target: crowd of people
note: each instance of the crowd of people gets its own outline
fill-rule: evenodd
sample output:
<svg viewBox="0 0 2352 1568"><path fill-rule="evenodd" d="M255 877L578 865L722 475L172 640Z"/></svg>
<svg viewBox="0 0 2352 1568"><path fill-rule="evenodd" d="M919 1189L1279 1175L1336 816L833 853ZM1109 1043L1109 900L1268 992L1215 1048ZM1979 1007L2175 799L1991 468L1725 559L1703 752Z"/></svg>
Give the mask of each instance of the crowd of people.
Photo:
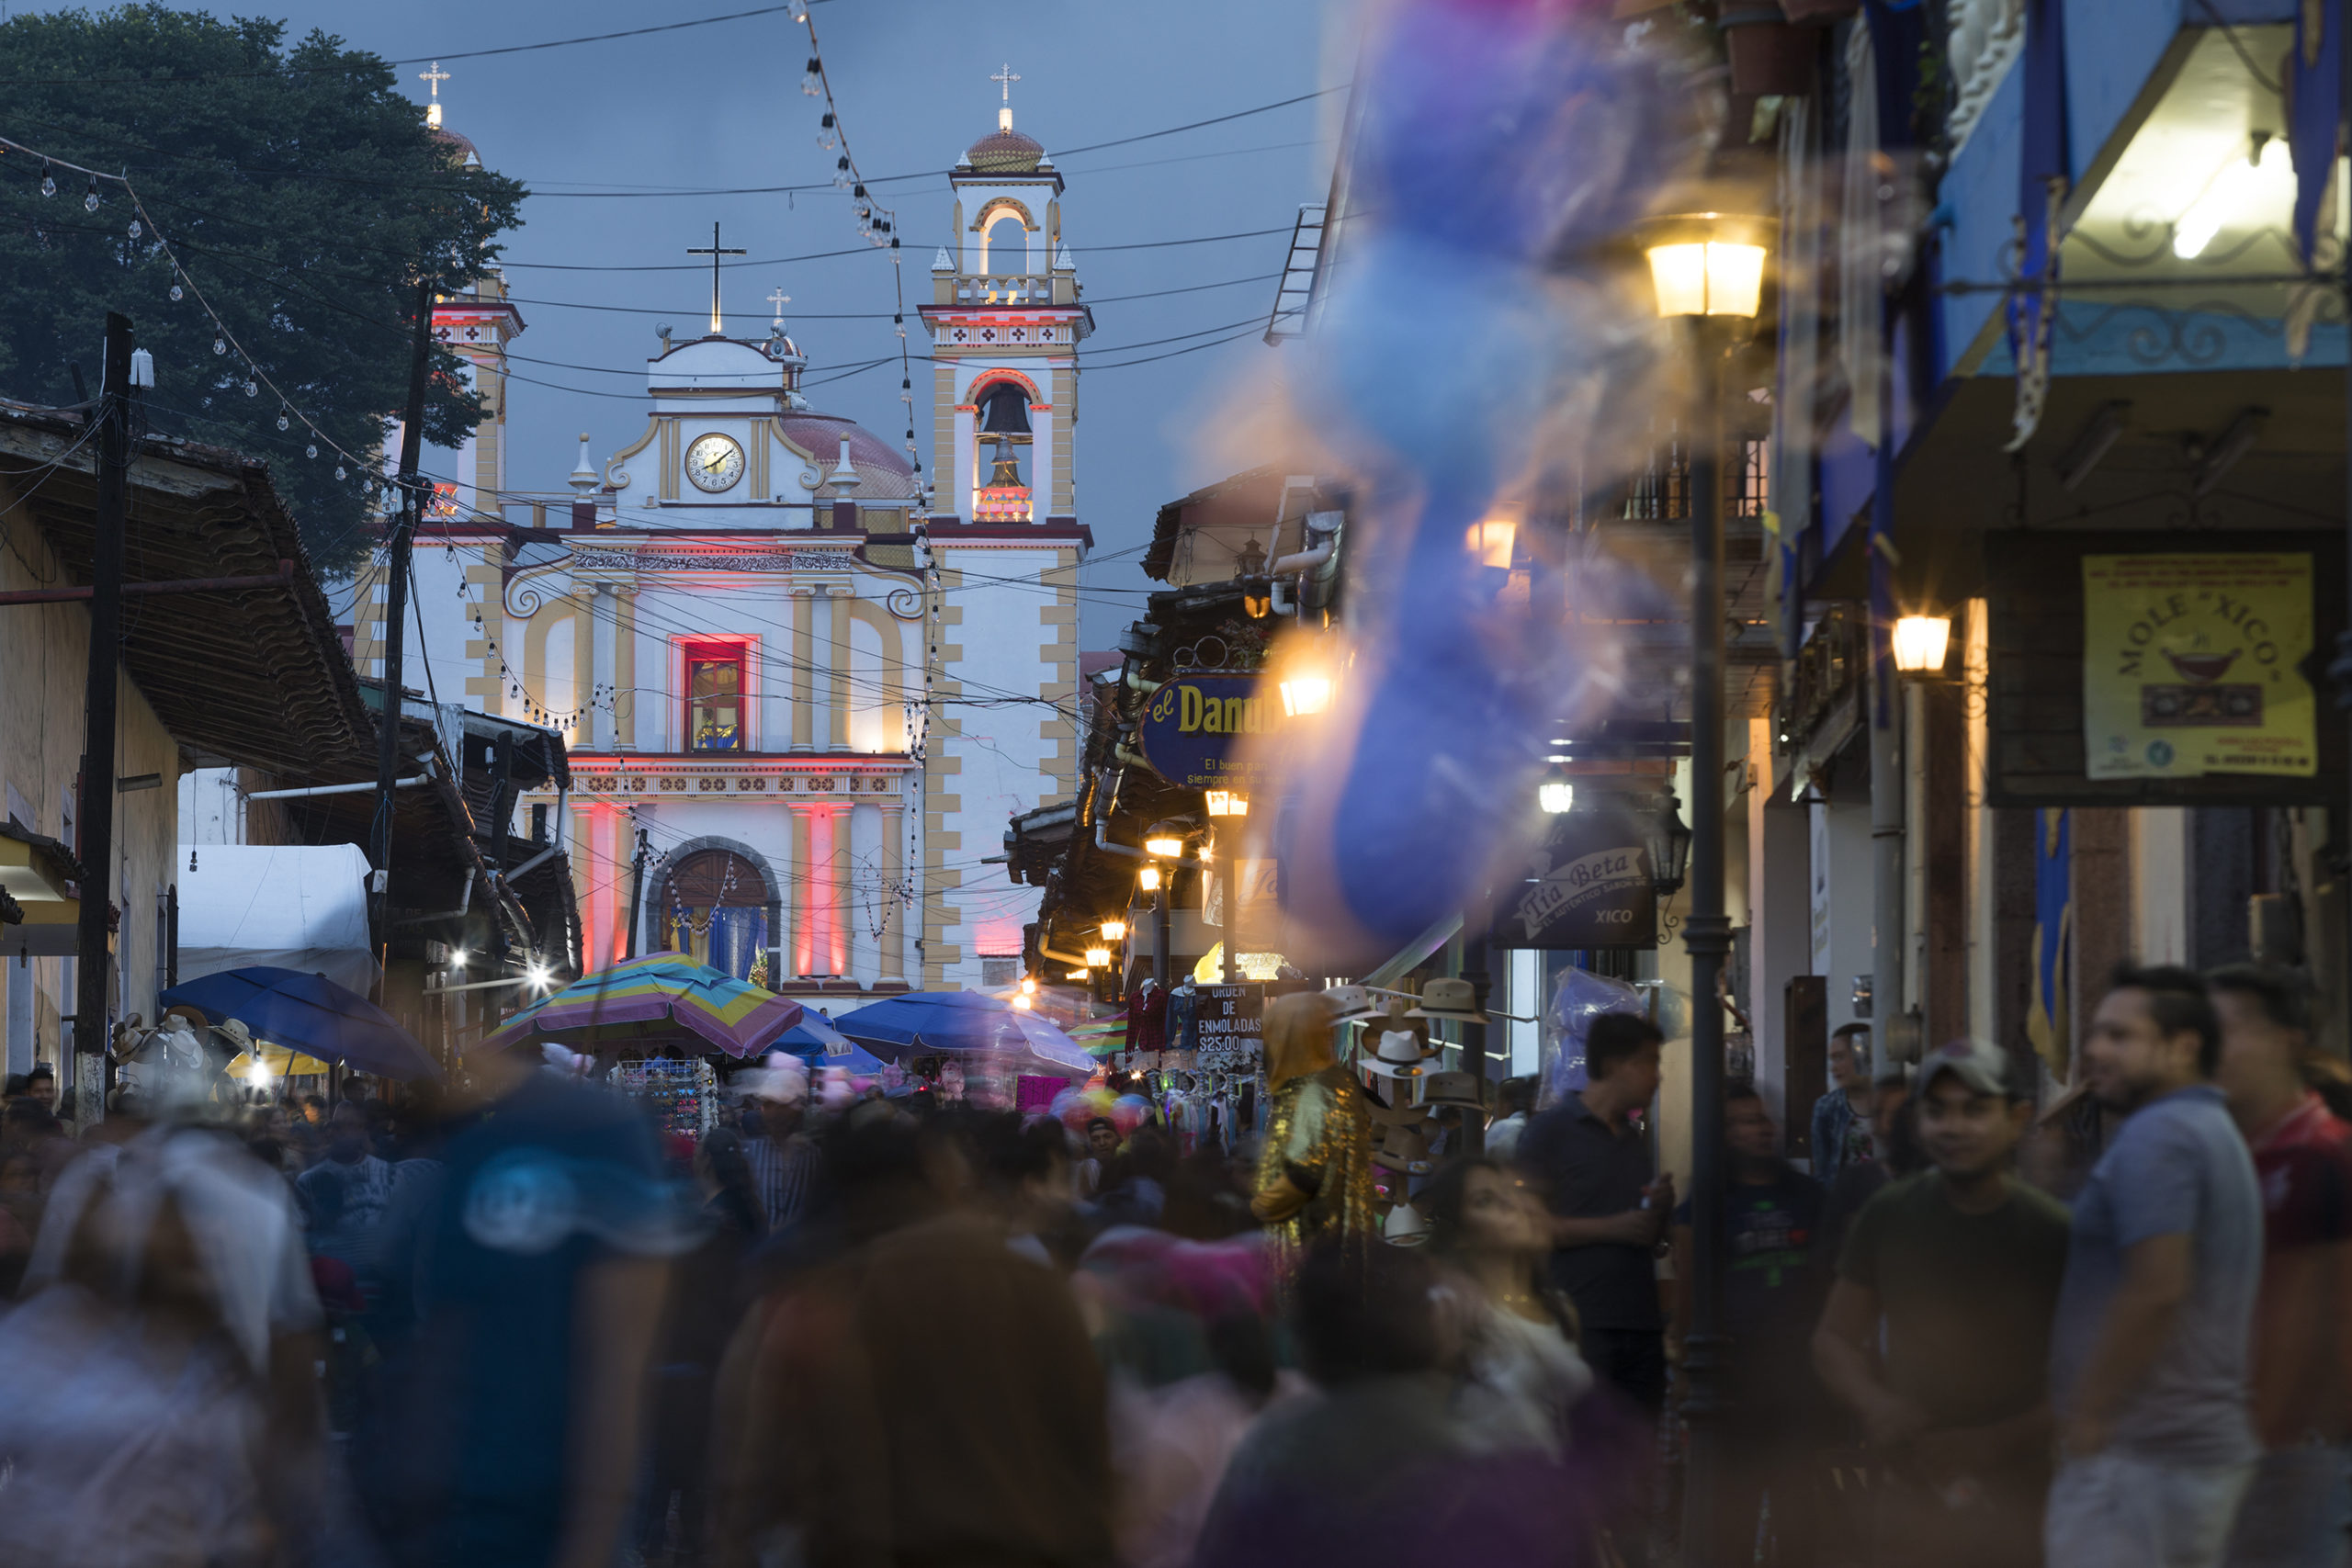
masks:
<svg viewBox="0 0 2352 1568"><path fill-rule="evenodd" d="M582 1058L481 1057L446 1095L310 1100L202 1117L121 1115L67 1137L49 1084L10 1083L0 1126L0 1562L609 1568L614 1562L884 1568L1142 1568L1342 1561L1925 1568L1984 1564L2341 1564L2347 1524L2343 1310L2352 1192L2303 995L2288 976L2245 969L2119 973L2082 1045L2079 1081L2110 1118L2103 1150L2062 1202L2020 1167L2041 1124L2018 1059L1981 1042L1948 1044L1905 1076L1870 1077L1864 1041L1841 1035L1803 1171L1754 1087L1735 1084L1724 1103L1721 1344L1699 1339L1689 1292L1698 1214L1655 1157L1663 1036L1639 1014L1601 1014L1585 1036L1586 1085L1539 1111L1526 1083L1504 1086L1479 1153L1453 1151L1410 1182L1419 1245L1395 1246L1351 1219L1364 1154L1314 1155L1363 1088L1335 1065L1320 998L1288 998L1269 1017L1270 1146L1253 1162L1103 1116L993 1111L825 1083L787 1059L739 1074L717 1126L669 1139ZM1687 1416L1723 1461L1702 1538L1678 1537L1673 1486Z"/></svg>

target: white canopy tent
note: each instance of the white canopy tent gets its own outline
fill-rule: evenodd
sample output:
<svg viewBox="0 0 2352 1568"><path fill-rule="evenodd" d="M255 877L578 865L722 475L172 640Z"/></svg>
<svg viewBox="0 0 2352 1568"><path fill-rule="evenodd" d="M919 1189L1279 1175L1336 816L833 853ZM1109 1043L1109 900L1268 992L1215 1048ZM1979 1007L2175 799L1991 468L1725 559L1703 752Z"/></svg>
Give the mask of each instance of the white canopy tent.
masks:
<svg viewBox="0 0 2352 1568"><path fill-rule="evenodd" d="M369 865L358 845L308 846L204 844L180 846L178 976L181 981L260 964L321 975L361 996L371 995L379 970L369 945L366 889Z"/></svg>

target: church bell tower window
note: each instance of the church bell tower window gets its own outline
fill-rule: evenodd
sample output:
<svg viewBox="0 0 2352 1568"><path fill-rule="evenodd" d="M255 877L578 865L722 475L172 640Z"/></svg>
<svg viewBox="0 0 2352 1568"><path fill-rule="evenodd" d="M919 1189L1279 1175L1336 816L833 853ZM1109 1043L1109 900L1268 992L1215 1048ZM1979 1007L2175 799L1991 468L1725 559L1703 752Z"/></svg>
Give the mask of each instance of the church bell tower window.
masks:
<svg viewBox="0 0 2352 1568"><path fill-rule="evenodd" d="M744 660L741 649L689 649L686 660L687 694L686 731L692 751L739 751L743 750Z"/></svg>

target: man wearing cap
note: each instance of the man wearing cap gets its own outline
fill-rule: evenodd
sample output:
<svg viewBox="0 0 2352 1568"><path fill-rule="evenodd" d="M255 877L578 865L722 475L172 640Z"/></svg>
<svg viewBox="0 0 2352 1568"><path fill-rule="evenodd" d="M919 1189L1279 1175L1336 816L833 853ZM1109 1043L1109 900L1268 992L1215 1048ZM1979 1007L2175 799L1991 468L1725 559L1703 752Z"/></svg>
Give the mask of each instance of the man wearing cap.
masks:
<svg viewBox="0 0 2352 1568"><path fill-rule="evenodd" d="M1660 1083L1662 1033L1644 1017L1605 1012L1593 1019L1586 1043L1588 1086L1534 1119L1520 1144L1520 1163L1546 1185L1553 1218L1552 1279L1575 1303L1583 1329L1582 1353L1595 1371L1651 1416L1662 1409L1668 1382L1664 1332L1654 1257L1674 1203L1671 1175L1655 1178L1646 1137L1630 1118L1648 1107Z"/></svg>
<svg viewBox="0 0 2352 1568"><path fill-rule="evenodd" d="M743 1110L744 1149L769 1231L781 1231L806 1213L823 1179L822 1153L804 1131L809 1087L807 1067L785 1053L772 1053L769 1068L752 1077Z"/></svg>
<svg viewBox="0 0 2352 1568"><path fill-rule="evenodd" d="M2052 1383L2063 1458L2051 1494L2044 1537L2050 1562L2069 1568L2209 1567L2219 1563L2257 1454L2246 1399L2250 1338L2262 1258L2262 1204L2254 1165L2212 1076L2221 1053L2220 1023L2201 980L2185 968L2120 968L2091 1021L2080 1064L2090 1094L2126 1118L2075 1201L2067 1267L2052 1334Z"/></svg>
<svg viewBox="0 0 2352 1568"><path fill-rule="evenodd" d="M1908 1542L1918 1568L2030 1565L2041 1560L2041 1506L2049 1478L2048 1343L2065 1263L2069 1220L2063 1207L2014 1175L2013 1154L2031 1122L2031 1104L2006 1055L1987 1042L1961 1040L1939 1049L1922 1066L1916 1090L1921 1138L1931 1169L1893 1182L1860 1209L1836 1260L1837 1276L1812 1345L1815 1370L1886 1458L1894 1484L1879 1493L1879 1538Z"/></svg>

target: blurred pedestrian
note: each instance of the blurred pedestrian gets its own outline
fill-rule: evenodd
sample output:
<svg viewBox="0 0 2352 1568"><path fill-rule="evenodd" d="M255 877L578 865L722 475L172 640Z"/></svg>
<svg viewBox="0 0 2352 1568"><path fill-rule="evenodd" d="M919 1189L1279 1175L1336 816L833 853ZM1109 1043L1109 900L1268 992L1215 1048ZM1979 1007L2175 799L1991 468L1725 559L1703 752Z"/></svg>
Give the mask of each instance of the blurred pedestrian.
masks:
<svg viewBox="0 0 2352 1568"><path fill-rule="evenodd" d="M1532 1120L1520 1145L1520 1162L1544 1188L1551 1212L1551 1281L1572 1299L1581 1325L1583 1357L1600 1379L1626 1396L1648 1418L1655 1420L1664 1405L1668 1375L1655 1257L1674 1206L1672 1175L1656 1175L1645 1134L1631 1119L1647 1111L1661 1079L1662 1032L1643 1016L1605 1012L1593 1019L1586 1042L1588 1085Z"/></svg>
<svg viewBox="0 0 2352 1568"><path fill-rule="evenodd" d="M1521 1076L1504 1079L1498 1088L1498 1118L1486 1129L1485 1154L1487 1158L1507 1164L1516 1158L1518 1146L1534 1112L1535 1079Z"/></svg>
<svg viewBox="0 0 2352 1568"><path fill-rule="evenodd" d="M1894 1180L1861 1209L1836 1260L1837 1276L1812 1342L1812 1359L1827 1389L1858 1420L1890 1468L1866 1522L1885 1568L2029 1568L2041 1561L2041 1519L2049 1480L2048 1344L2067 1256L2066 1210L2015 1175L2015 1154L2032 1120L2031 1100L2006 1055L1985 1043L1960 1041L1937 1050L1921 1067L1914 1102L1930 1170Z"/></svg>
<svg viewBox="0 0 2352 1568"><path fill-rule="evenodd" d="M1869 1131L1872 1089L1868 1060L1870 1024L1850 1021L1834 1032L1826 1053L1831 1086L1817 1100L1811 1115L1809 1149L1812 1175L1826 1186L1847 1168L1869 1161L1871 1156Z"/></svg>
<svg viewBox="0 0 2352 1568"><path fill-rule="evenodd" d="M0 1562L67 1568L183 1563L232 1568L324 1561L325 1516L338 1491L320 1421L313 1368L321 1350L318 1305L309 1282L289 1194L232 1142L205 1130L165 1126L74 1162L60 1179L25 1279L26 1301L0 1321L0 1473L9 1477L0 1517Z"/></svg>
<svg viewBox="0 0 2352 1568"><path fill-rule="evenodd" d="M2222 1054L2214 1077L2251 1149L2263 1196L2265 1246L2253 1347L2252 1416L2263 1455L2238 1515L2227 1559L2232 1568L2333 1568L2346 1561L2346 1522L2352 1515L2346 1431L2346 1365L2343 1346L2347 1259L2352 1258L2351 1127L2333 1114L2305 1079L2311 1021L2308 984L2292 972L2245 964L2214 970L2206 979L2222 1028Z"/></svg>
<svg viewBox="0 0 2352 1568"><path fill-rule="evenodd" d="M741 1110L742 1146L768 1230L782 1230L801 1221L820 1197L824 1166L815 1140L808 1133L809 1079L804 1065L780 1053L772 1055L768 1069L752 1076L752 1090Z"/></svg>
<svg viewBox="0 0 2352 1568"><path fill-rule="evenodd" d="M2063 1459L2051 1493L2045 1533L2049 1559L2065 1568L2156 1563L2188 1568L2219 1563L2257 1454L2246 1403L2249 1345L2262 1259L2261 1198L2252 1161L2212 1076L2221 1056L2220 1023L2199 977L2179 967L2119 968L2093 1018L2081 1059L2090 1094L2126 1118L2075 1201L2069 1257L2052 1340L2052 1383Z"/></svg>
<svg viewBox="0 0 2352 1568"><path fill-rule="evenodd" d="M667 1542L673 1560L699 1564L708 1510L708 1449L713 1427L713 1382L744 1307L742 1263L765 1229L741 1139L736 1131L717 1127L700 1138L693 1166L703 1225L701 1242L679 1259L666 1303L657 1354L651 1424L651 1464L639 1507L639 1548L650 1558Z"/></svg>
<svg viewBox="0 0 2352 1568"><path fill-rule="evenodd" d="M55 1113L58 1094L55 1069L50 1063L41 1062L34 1064L26 1076L23 1097Z"/></svg>
<svg viewBox="0 0 2352 1568"><path fill-rule="evenodd" d="M1870 1199L1895 1180L1919 1173L1928 1163L1919 1145L1917 1125L1917 1116L1907 1080L1899 1072L1882 1077L1873 1087L1869 1127L1871 1158L1845 1168L1827 1182L1816 1253L1826 1272L1833 1269L1852 1222Z"/></svg>
<svg viewBox="0 0 2352 1568"><path fill-rule="evenodd" d="M365 1453L356 1467L373 1484L377 1519L402 1563L445 1568L608 1568L628 1518L644 1440L644 1398L671 1255L690 1240L665 1182L652 1129L634 1105L610 1091L540 1067L537 1044L468 1057L473 1102L449 1139L404 1271L413 1281L415 1326L382 1381L400 1404L382 1423L380 1450Z"/></svg>
<svg viewBox="0 0 2352 1568"><path fill-rule="evenodd" d="M1430 1255L1448 1269L1459 1312L1461 1389L1454 1407L1472 1440L1495 1451L1531 1450L1556 1457L1566 1442L1570 1409L1593 1388L1594 1376L1577 1348L1577 1327L1574 1305L1549 1280L1550 1214L1520 1171L1495 1159L1465 1157L1445 1166L1417 1201L1430 1216Z"/></svg>
<svg viewBox="0 0 2352 1568"><path fill-rule="evenodd" d="M1716 1510L1715 1561L1746 1562L1755 1557L1759 1538L1770 1540L1764 1562L1811 1563L1815 1472L1823 1438L1818 1394L1806 1365L1806 1350L1820 1300L1813 1252L1824 1196L1822 1185L1781 1157L1779 1133L1753 1085L1738 1081L1726 1090L1724 1118L1727 1160L1721 1247L1723 1335L1715 1387L1720 1451L1727 1458ZM1668 1337L1670 1363L1679 1367L1692 1308L1693 1203L1686 1199L1674 1214L1675 1307Z"/></svg>
<svg viewBox="0 0 2352 1568"><path fill-rule="evenodd" d="M332 1112L320 1161L296 1179L295 1185L304 1207L308 1245L311 1253L335 1258L349 1268L364 1290L372 1292L379 1267L374 1248L394 1182L391 1165L373 1153L365 1112L358 1104L347 1100Z"/></svg>
<svg viewBox="0 0 2352 1568"><path fill-rule="evenodd" d="M963 1205L972 1190L962 1135L952 1123L923 1128L880 1102L852 1112L832 1154L847 1219L855 1215L869 1235L832 1259L799 1269L763 1303L729 1351L742 1405L721 1412L726 1476L719 1562L753 1563L777 1527L797 1529L803 1558L815 1564L1019 1564L1025 1568L1100 1568L1114 1552L1104 1378L1069 1288L1054 1271L1014 1251L1001 1224Z"/></svg>

